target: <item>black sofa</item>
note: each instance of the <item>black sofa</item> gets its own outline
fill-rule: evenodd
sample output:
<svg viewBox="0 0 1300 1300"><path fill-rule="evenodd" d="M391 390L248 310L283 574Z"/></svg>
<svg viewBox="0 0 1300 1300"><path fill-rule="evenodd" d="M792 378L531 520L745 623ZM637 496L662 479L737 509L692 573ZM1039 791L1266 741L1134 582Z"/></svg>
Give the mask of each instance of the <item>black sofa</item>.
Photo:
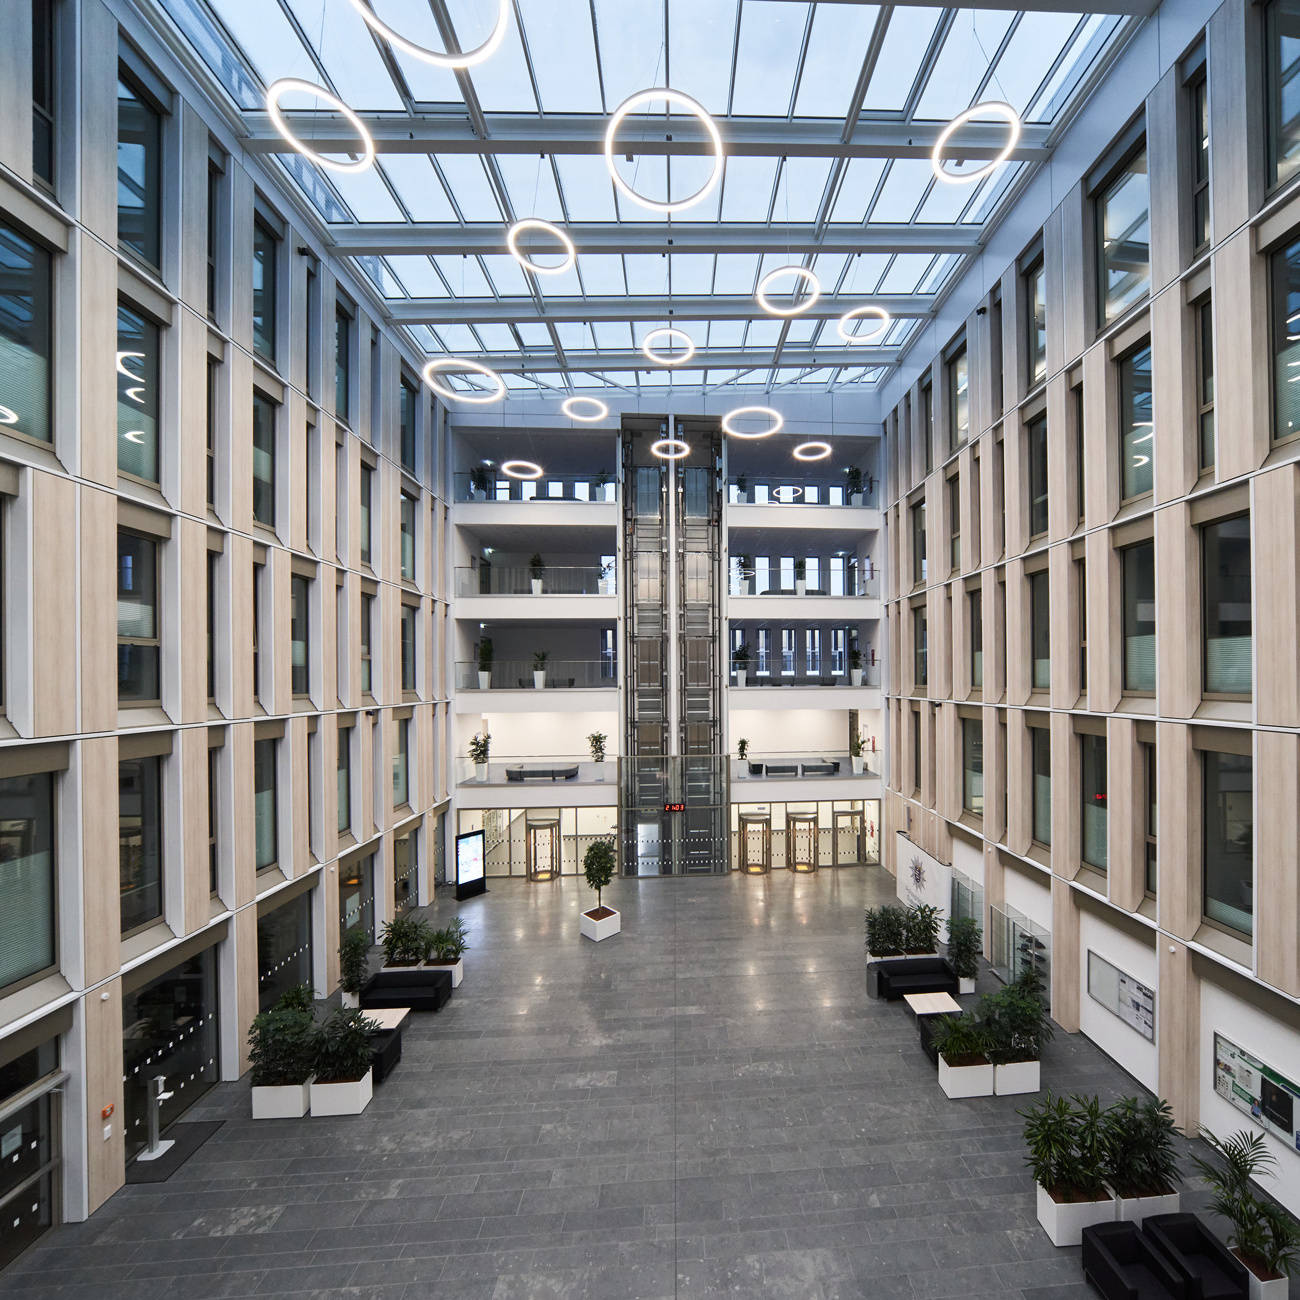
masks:
<svg viewBox="0 0 1300 1300"><path fill-rule="evenodd" d="M401 1027L391 1030L382 1030L370 1035L372 1072L374 1084L378 1085L382 1083L400 1061L402 1045L402 1031Z"/></svg>
<svg viewBox="0 0 1300 1300"><path fill-rule="evenodd" d="M873 963L868 970L875 972L876 996L890 1001L899 1000L906 994L944 992L956 996L959 990L958 976L944 957L934 957L890 958Z"/></svg>
<svg viewBox="0 0 1300 1300"><path fill-rule="evenodd" d="M1249 1293L1247 1269L1195 1214L1172 1213L1147 1217L1143 1222L1143 1232L1166 1259L1175 1272L1189 1285L1188 1295L1203 1300L1245 1300Z"/></svg>
<svg viewBox="0 0 1300 1300"><path fill-rule="evenodd" d="M507 782L523 782L529 780L547 780L554 782L578 778L579 766L575 764L556 768L518 765L506 769Z"/></svg>
<svg viewBox="0 0 1300 1300"><path fill-rule="evenodd" d="M1176 1272L1146 1234L1133 1222L1115 1221L1085 1227L1082 1234L1082 1265L1085 1278L1105 1300L1197 1300L1198 1293L1189 1288L1189 1283Z"/></svg>
<svg viewBox="0 0 1300 1300"><path fill-rule="evenodd" d="M452 995L452 977L450 971L415 967L407 968L381 971L370 977L359 994L359 1004L362 1009L373 1009L406 1007L412 1010L439 1011Z"/></svg>

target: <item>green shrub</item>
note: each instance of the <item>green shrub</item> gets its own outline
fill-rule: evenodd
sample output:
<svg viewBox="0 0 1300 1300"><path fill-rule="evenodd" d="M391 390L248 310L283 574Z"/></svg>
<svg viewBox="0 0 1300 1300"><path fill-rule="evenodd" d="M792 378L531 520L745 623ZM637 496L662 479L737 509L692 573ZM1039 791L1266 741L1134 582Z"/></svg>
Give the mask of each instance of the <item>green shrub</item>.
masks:
<svg viewBox="0 0 1300 1300"><path fill-rule="evenodd" d="M906 938L906 912L900 905L886 905L866 910L866 944L868 952L875 957L901 955L905 952Z"/></svg>
<svg viewBox="0 0 1300 1300"><path fill-rule="evenodd" d="M389 965L417 965L424 957L429 927L421 918L408 912L385 923L381 930L380 940L384 951L385 963Z"/></svg>
<svg viewBox="0 0 1300 1300"><path fill-rule="evenodd" d="M370 1067L372 1049L369 1035L379 1031L379 1025L356 1009L339 1009L325 1020L314 1035L312 1052L316 1082L323 1083L351 1082L361 1079Z"/></svg>
<svg viewBox="0 0 1300 1300"><path fill-rule="evenodd" d="M584 877L589 887L598 893L598 907L602 906L601 897L603 888L608 887L611 882L616 864L616 857L613 846L607 841L599 840L589 845L584 856Z"/></svg>
<svg viewBox="0 0 1300 1300"><path fill-rule="evenodd" d="M340 985L345 992L354 995L359 993L369 975L368 958L370 945L369 936L360 928L349 931L344 937L338 949L340 964Z"/></svg>
<svg viewBox="0 0 1300 1300"><path fill-rule="evenodd" d="M960 978L973 979L978 975L978 962L982 952L982 932L979 922L971 917L949 918L947 923L948 935L947 957L955 972Z"/></svg>
<svg viewBox="0 0 1300 1300"><path fill-rule="evenodd" d="M950 1066L963 1066L987 1064L989 1059L989 1037L987 1027L976 1014L968 1012L958 1016L947 1016L935 1017L936 1023L931 1031L931 1041L939 1053Z"/></svg>
<svg viewBox="0 0 1300 1300"><path fill-rule="evenodd" d="M1079 1202L1105 1199L1105 1183L1108 1174L1102 1110L1098 1098L1054 1097L1049 1091L1040 1102L1018 1113L1025 1119L1024 1138L1027 1148L1026 1160L1036 1180L1059 1202Z"/></svg>
<svg viewBox="0 0 1300 1300"><path fill-rule="evenodd" d="M990 1050L991 1059L998 1064L1040 1060L1043 1046L1054 1034L1036 985L1017 981L981 998L976 1011L989 1027L991 1045Z"/></svg>
<svg viewBox="0 0 1300 1300"><path fill-rule="evenodd" d="M937 950L941 918L938 907L922 904L916 904L906 909L904 925L904 939L906 951L910 953L929 953Z"/></svg>
<svg viewBox="0 0 1300 1300"><path fill-rule="evenodd" d="M314 994L310 984L300 983L289 988L281 995L276 1004L278 1008L311 1013L314 1006Z"/></svg>
<svg viewBox="0 0 1300 1300"><path fill-rule="evenodd" d="M275 1008L255 1016L248 1037L253 1086L261 1087L298 1085L307 1081L312 1073L314 1054L314 1023L311 1012L278 1004Z"/></svg>
<svg viewBox="0 0 1300 1300"><path fill-rule="evenodd" d="M1142 1101L1129 1096L1109 1107L1104 1117L1109 1183L1119 1196L1127 1198L1164 1195L1173 1191L1181 1178L1175 1148L1175 1127L1172 1112L1167 1102L1153 1096Z"/></svg>
<svg viewBox="0 0 1300 1300"><path fill-rule="evenodd" d="M468 744L468 755L471 761L476 764L487 763L489 758L491 737L486 733L473 735Z"/></svg>
<svg viewBox="0 0 1300 1300"><path fill-rule="evenodd" d="M445 928L434 930L426 928L423 955L425 961L431 960L453 962L459 960L468 947L467 938L468 931L462 918L457 916Z"/></svg>

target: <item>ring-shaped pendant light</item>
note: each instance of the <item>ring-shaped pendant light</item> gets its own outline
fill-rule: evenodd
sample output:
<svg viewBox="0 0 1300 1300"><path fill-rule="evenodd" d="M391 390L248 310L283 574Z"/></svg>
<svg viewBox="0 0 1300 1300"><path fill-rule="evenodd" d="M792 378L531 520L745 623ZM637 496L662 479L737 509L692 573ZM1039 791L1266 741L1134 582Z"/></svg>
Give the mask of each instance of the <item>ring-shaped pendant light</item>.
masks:
<svg viewBox="0 0 1300 1300"><path fill-rule="evenodd" d="M848 345L860 345L865 344L879 337L887 328L892 320L891 314L881 306L867 305L846 311L837 321L837 331L841 339ZM848 322L874 316L878 321L877 326L869 331L848 331Z"/></svg>
<svg viewBox="0 0 1300 1300"><path fill-rule="evenodd" d="M678 460L689 456L691 448L688 443L680 439L674 438L665 438L657 441L651 445L650 452L658 458L666 460Z"/></svg>
<svg viewBox="0 0 1300 1300"><path fill-rule="evenodd" d="M604 156L608 172L617 190L630 200L648 209L666 214L682 211L702 201L718 184L722 176L724 157L721 136L713 119L700 103L689 95L665 87L641 90L628 97L616 108L607 125L604 143ZM636 191L622 178L614 164L614 149L619 128L634 106L661 101L682 108L702 123L711 143L714 161L713 171L704 185L694 193L676 202L660 202L647 198Z"/></svg>
<svg viewBox="0 0 1300 1300"><path fill-rule="evenodd" d="M500 467L501 474L513 479L532 481L540 479L543 475L542 467L534 462L520 459L504 461Z"/></svg>
<svg viewBox="0 0 1300 1300"><path fill-rule="evenodd" d="M510 0L499 0L496 24L486 40L469 51L458 53L431 50L408 39L390 27L362 0L348 0L370 27L389 44L419 60L437 67L453 69L467 68L482 62L492 55L500 45L505 35L511 6Z"/></svg>
<svg viewBox="0 0 1300 1300"><path fill-rule="evenodd" d="M640 349L647 359L657 364L672 367L688 362L696 353L696 346L692 338L684 331L675 327L661 327L649 332L644 338ZM681 356L675 357L654 350L651 343L661 338L670 343L673 336L685 341L686 350Z"/></svg>
<svg viewBox="0 0 1300 1300"><path fill-rule="evenodd" d="M375 160L375 146L370 132L355 112L327 89L317 84L297 78L282 78L271 84L266 93L266 108L274 127L293 148L312 163L327 169L342 173L356 173L368 169ZM310 94L334 106L358 134L362 147L362 158L349 162L337 162L307 147L289 128L279 105L280 96L292 90Z"/></svg>
<svg viewBox="0 0 1300 1300"><path fill-rule="evenodd" d="M792 454L794 459L803 462L811 462L823 460L829 458L832 453L832 446L827 442L819 440L815 440L800 444L794 448Z"/></svg>
<svg viewBox="0 0 1300 1300"><path fill-rule="evenodd" d="M609 412L608 405L599 399L587 396L574 395L565 399L561 408L564 414L571 419L582 422L594 422L606 418ZM576 408L582 403L592 412L588 414L580 414Z"/></svg>
<svg viewBox="0 0 1300 1300"><path fill-rule="evenodd" d="M792 504L805 492L801 485L785 484L772 489L771 495L781 504Z"/></svg>
<svg viewBox="0 0 1300 1300"><path fill-rule="evenodd" d="M818 301L821 295L821 285L816 275L808 268L796 265L788 265L773 269L761 280L755 293L755 297L761 308L770 315L781 317L791 317L808 310ZM787 309L774 306L768 298L767 293L773 278L789 273L800 278L807 287L807 295L802 301Z"/></svg>
<svg viewBox="0 0 1300 1300"><path fill-rule="evenodd" d="M758 405L737 407L726 413L721 420L721 427L726 434L737 438L754 440L768 437L780 431L784 424L783 416L773 408ZM771 427L758 433L748 433L737 430L733 426L734 419L749 415L767 415L771 421Z"/></svg>
<svg viewBox="0 0 1300 1300"><path fill-rule="evenodd" d="M490 404L502 399L506 393L506 386L500 375L488 367L467 358L453 357L437 357L430 360L423 369L422 376L425 383L434 393L446 400L464 402L472 404ZM437 382L435 375L452 367L467 369L495 383L495 391L489 393L469 394L445 387Z"/></svg>
<svg viewBox="0 0 1300 1300"><path fill-rule="evenodd" d="M0 405L0 425L16 425L19 420L18 414L10 408L6 406Z"/></svg>
<svg viewBox="0 0 1300 1300"><path fill-rule="evenodd" d="M507 234L507 246L511 255L525 270L537 275L560 274L572 268L576 262L576 248L569 235L551 222L537 218L526 218L513 223ZM517 242L519 234L528 230L541 230L559 240L564 250L564 261L552 266L540 264L531 260L520 251Z"/></svg>
<svg viewBox="0 0 1300 1300"><path fill-rule="evenodd" d="M937 179L948 184L969 184L985 177L1004 163L1017 146L1021 132L1021 119L1014 108L1002 101L986 101L972 107L957 115L943 130L936 141L931 154L932 169ZM1003 119L1008 125L1008 138L1005 145L994 158L981 168L970 173L954 174L944 168L942 154L952 135L963 126L979 116L991 116Z"/></svg>

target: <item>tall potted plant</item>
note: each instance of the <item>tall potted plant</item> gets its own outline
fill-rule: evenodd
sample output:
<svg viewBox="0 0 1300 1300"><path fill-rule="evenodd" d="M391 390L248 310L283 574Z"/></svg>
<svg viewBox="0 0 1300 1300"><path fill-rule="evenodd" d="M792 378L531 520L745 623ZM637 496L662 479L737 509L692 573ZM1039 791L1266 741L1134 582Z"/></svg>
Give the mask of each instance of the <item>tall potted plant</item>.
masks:
<svg viewBox="0 0 1300 1300"><path fill-rule="evenodd" d="M1047 1014L1036 969L1029 966L1015 982L981 999L981 1007L990 1027L992 1045L990 1054L995 1066L994 1095L1009 1095L1038 1092L1040 1085L1040 1063L1042 1047L1054 1034Z"/></svg>
<svg viewBox="0 0 1300 1300"><path fill-rule="evenodd" d="M459 987L463 979L463 955L468 947L468 931L463 919L457 915L447 926L437 930L425 928L423 956L425 965L434 968L447 970L452 974L452 989Z"/></svg>
<svg viewBox="0 0 1300 1300"><path fill-rule="evenodd" d="M850 685L854 687L861 687L863 675L862 662L862 653L855 645L849 652Z"/></svg>
<svg viewBox="0 0 1300 1300"><path fill-rule="evenodd" d="M963 1098L994 1095L994 1067L988 1055L990 1038L987 1025L977 1014L966 1012L959 1016L935 1016L930 1039L938 1054L938 1075L941 1088L948 1098Z"/></svg>
<svg viewBox="0 0 1300 1300"><path fill-rule="evenodd" d="M545 688L546 674L546 664L549 657L548 652L540 650L533 653L534 666L533 673L534 689L541 689Z"/></svg>
<svg viewBox="0 0 1300 1300"><path fill-rule="evenodd" d="M1180 1197L1177 1186L1181 1179L1175 1147L1176 1128L1169 1103L1155 1096L1141 1102L1129 1096L1111 1106L1104 1117L1108 1168L1108 1185L1116 1197L1118 1219L1139 1223L1149 1215L1176 1213L1180 1208Z"/></svg>
<svg viewBox="0 0 1300 1300"><path fill-rule="evenodd" d="M604 781L604 765L606 753L607 734L599 732L594 732L589 734L587 738L591 755L592 761L596 768L596 781Z"/></svg>
<svg viewBox="0 0 1300 1300"><path fill-rule="evenodd" d="M598 582L600 595L614 595L614 572L615 562L611 559L602 563Z"/></svg>
<svg viewBox="0 0 1300 1300"><path fill-rule="evenodd" d="M746 685L747 671L751 653L747 643L743 642L735 649L733 656L737 686L742 687Z"/></svg>
<svg viewBox="0 0 1300 1300"><path fill-rule="evenodd" d="M959 980L959 994L969 994L974 992L979 958L982 952L982 932L980 924L972 917L948 918L947 925L948 933L947 958Z"/></svg>
<svg viewBox="0 0 1300 1300"><path fill-rule="evenodd" d="M342 1006L355 1009L359 1004L359 995L368 977L368 955L370 944L368 933L359 928L350 931L344 936L338 950L340 965L340 981Z"/></svg>
<svg viewBox="0 0 1300 1300"><path fill-rule="evenodd" d="M619 912L602 904L602 892L611 882L616 864L616 858L613 846L608 841L598 840L589 845L584 856L584 875L587 885L597 892L597 906L582 913L580 917L580 931L585 937L598 942L621 931L621 916Z"/></svg>
<svg viewBox="0 0 1300 1300"><path fill-rule="evenodd" d="M476 734L470 740L468 744L468 755L474 765L475 773L475 779L484 783L488 777L488 764L491 738L489 733Z"/></svg>
<svg viewBox="0 0 1300 1300"><path fill-rule="evenodd" d="M1038 1220L1055 1246L1080 1245L1083 1228L1115 1219L1115 1201L1106 1188L1106 1149L1102 1110L1098 1098L1055 1097L1049 1092L1039 1104L1019 1113L1025 1119L1024 1136L1027 1148L1026 1161L1035 1177Z"/></svg>
<svg viewBox="0 0 1300 1300"><path fill-rule="evenodd" d="M494 653L493 644L490 638L482 637L478 643L477 656L477 667L478 687L482 690L489 689L491 684L491 672Z"/></svg>
<svg viewBox="0 0 1300 1300"><path fill-rule="evenodd" d="M492 483L492 476L488 468L484 466L476 466L470 470L470 479L471 499L475 501L481 501L485 500Z"/></svg>
<svg viewBox="0 0 1300 1300"><path fill-rule="evenodd" d="M864 769L865 749L865 742L860 734L855 734L850 740L849 748L850 752L851 770L854 775L861 775Z"/></svg>
<svg viewBox="0 0 1300 1300"><path fill-rule="evenodd" d="M931 905L918 903L906 908L904 924L904 942L906 955L929 955L937 952L941 918L939 909Z"/></svg>
<svg viewBox="0 0 1300 1300"><path fill-rule="evenodd" d="M849 495L850 504L854 506L861 506L863 502L863 477L862 470L856 466L850 466L846 471L846 488Z"/></svg>
<svg viewBox="0 0 1300 1300"><path fill-rule="evenodd" d="M314 1077L310 1085L310 1106L312 1116L360 1114L369 1103L373 1094L371 1063L372 1048L370 1035L379 1031L379 1025L357 1009L340 1009L332 1014L316 1031L313 1047Z"/></svg>
<svg viewBox="0 0 1300 1300"><path fill-rule="evenodd" d="M542 594L543 579L546 566L540 553L535 552L530 559L529 568L531 587L531 594L535 596Z"/></svg>
<svg viewBox="0 0 1300 1300"><path fill-rule="evenodd" d="M311 1011L280 1004L254 1017L248 1035L252 1090L252 1119L300 1118L306 1114L309 1106L309 1088L312 1070L314 1022Z"/></svg>
<svg viewBox="0 0 1300 1300"><path fill-rule="evenodd" d="M407 913L395 917L383 925L380 935L380 942L384 952L384 969L415 967L423 961L429 928L423 920L414 914Z"/></svg>
<svg viewBox="0 0 1300 1300"><path fill-rule="evenodd" d="M801 557L795 559L794 564L795 586L797 595L802 596L806 593L806 560Z"/></svg>
<svg viewBox="0 0 1300 1300"><path fill-rule="evenodd" d="M737 743L737 757L740 763L739 775L744 778L748 773L748 764L747 759L749 748L749 742L747 738L740 738Z"/></svg>

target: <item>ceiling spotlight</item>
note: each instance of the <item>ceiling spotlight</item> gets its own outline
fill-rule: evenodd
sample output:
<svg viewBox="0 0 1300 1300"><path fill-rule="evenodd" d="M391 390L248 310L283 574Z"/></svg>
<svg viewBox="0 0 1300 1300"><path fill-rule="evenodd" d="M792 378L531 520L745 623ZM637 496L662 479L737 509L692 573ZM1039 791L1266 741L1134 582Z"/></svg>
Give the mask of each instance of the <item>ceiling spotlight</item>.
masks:
<svg viewBox="0 0 1300 1300"><path fill-rule="evenodd" d="M889 312L878 306L868 305L846 311L837 321L837 332L844 342L851 345L861 345L878 338L891 322L892 318ZM847 330L848 323L866 317L875 317L879 322L873 329L852 331Z"/></svg>
<svg viewBox="0 0 1300 1300"><path fill-rule="evenodd" d="M629 199L645 208L665 214L682 211L702 201L717 185L721 179L724 162L722 139L712 118L699 102L684 93L667 88L651 88L634 93L621 103L610 118L605 135L604 154L607 168L616 189ZM614 164L615 143L620 126L634 107L660 101L677 106L698 119L706 129L712 149L714 164L710 178L696 192L677 202L652 200L638 193L625 182Z"/></svg>
<svg viewBox="0 0 1300 1300"><path fill-rule="evenodd" d="M828 442L818 440L804 443L795 447L792 453L794 459L804 462L820 461L829 458L832 453L832 448Z"/></svg>
<svg viewBox="0 0 1300 1300"><path fill-rule="evenodd" d="M784 422L783 416L772 408L764 406L743 406L731 410L722 417L721 424L723 431L729 435L743 439L761 439L772 435L782 430ZM734 421L739 418L752 415L765 415L771 420L770 427L758 433L740 431L733 427Z"/></svg>
<svg viewBox="0 0 1300 1300"><path fill-rule="evenodd" d="M534 462L519 459L504 461L499 469L506 476L513 479L533 481L540 479L543 474L542 468Z"/></svg>
<svg viewBox="0 0 1300 1300"><path fill-rule="evenodd" d="M767 314L783 317L795 316L811 308L821 296L821 287L818 278L810 269L795 264L776 268L763 277L759 284L755 296L759 304ZM775 278L787 274L794 275L802 280L807 293L803 300L788 308L779 308L773 305L767 296L768 289Z"/></svg>
<svg viewBox="0 0 1300 1300"><path fill-rule="evenodd" d="M271 84L266 93L266 109L275 128L292 147L310 161L324 168L343 173L355 173L368 169L375 160L375 146L369 131L355 112L327 89L314 83L296 78L282 78ZM362 145L361 158L348 162L335 161L309 148L289 130L279 105L281 96L290 91L307 93L327 102L338 110L358 134Z"/></svg>
<svg viewBox="0 0 1300 1300"><path fill-rule="evenodd" d="M647 334L643 340L641 347L642 353L652 362L667 366L676 366L690 360L696 354L696 347L690 336L684 331L675 327L660 327ZM654 350L653 343L657 340L662 339L671 346L671 341L674 337L684 341L685 349L680 355L676 356Z"/></svg>
<svg viewBox="0 0 1300 1300"><path fill-rule="evenodd" d="M513 223L507 234L507 244L510 254L527 271L540 275L559 274L572 268L576 261L576 250L572 239L561 229L552 223L538 218L527 218ZM538 230L546 232L560 242L564 251L564 259L556 265L545 265L532 261L521 252L517 244L519 233L529 230Z"/></svg>
<svg viewBox="0 0 1300 1300"><path fill-rule="evenodd" d="M467 68L482 62L492 55L500 45L504 37L511 8L510 0L498 0L498 10L496 22L492 31L484 42L468 51L457 53L431 50L407 39L387 25L363 0L348 0L371 28L388 43L417 59L434 66L453 69Z"/></svg>
<svg viewBox="0 0 1300 1300"><path fill-rule="evenodd" d="M602 400L587 396L574 395L566 398L561 407L564 414L574 420L582 422L594 422L606 418L609 412L608 406ZM577 408L581 405L587 413L580 413Z"/></svg>
<svg viewBox="0 0 1300 1300"><path fill-rule="evenodd" d="M1018 144L1021 132L1021 120L1015 109L1002 101L988 101L973 106L955 117L943 130L936 141L931 154L932 169L937 180L952 184L968 184L980 179L994 171L1008 159ZM1008 125L1008 137L1004 146L993 159L977 170L961 173L950 172L944 166L943 152L953 134L970 121L983 116L1001 118Z"/></svg>
<svg viewBox="0 0 1300 1300"><path fill-rule="evenodd" d="M425 366L422 373L423 380L434 393L446 400L464 402L472 404L492 404L506 395L505 383L497 373L488 367L467 358L451 357L437 357L430 360ZM495 386L494 391L469 393L448 388L438 383L434 375L455 368L468 370L492 381Z"/></svg>
<svg viewBox="0 0 1300 1300"><path fill-rule="evenodd" d="M650 452L658 458L666 460L678 460L687 457L691 450L689 444L678 438L664 438L653 443L650 448Z"/></svg>

